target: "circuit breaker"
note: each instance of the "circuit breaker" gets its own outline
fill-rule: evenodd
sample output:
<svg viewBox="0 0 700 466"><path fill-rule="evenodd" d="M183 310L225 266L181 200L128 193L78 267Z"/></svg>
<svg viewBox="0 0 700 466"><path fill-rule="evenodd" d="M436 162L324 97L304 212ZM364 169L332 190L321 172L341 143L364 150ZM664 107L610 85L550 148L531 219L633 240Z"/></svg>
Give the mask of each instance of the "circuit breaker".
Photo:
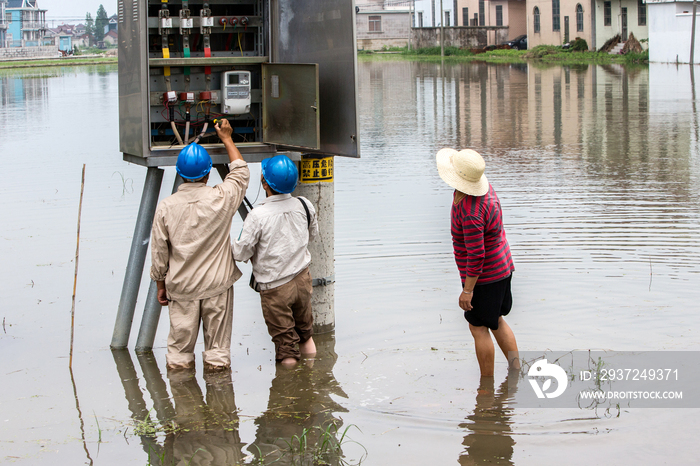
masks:
<svg viewBox="0 0 700 466"><path fill-rule="evenodd" d="M149 166L173 165L183 145L196 141L206 147L215 159L225 159L225 151L215 132L213 120L227 118L233 128L233 139L246 159L251 162L287 149L359 157L356 107L357 95L354 2L350 0L300 1L290 0L118 0L119 29L120 146L126 160Z"/></svg>

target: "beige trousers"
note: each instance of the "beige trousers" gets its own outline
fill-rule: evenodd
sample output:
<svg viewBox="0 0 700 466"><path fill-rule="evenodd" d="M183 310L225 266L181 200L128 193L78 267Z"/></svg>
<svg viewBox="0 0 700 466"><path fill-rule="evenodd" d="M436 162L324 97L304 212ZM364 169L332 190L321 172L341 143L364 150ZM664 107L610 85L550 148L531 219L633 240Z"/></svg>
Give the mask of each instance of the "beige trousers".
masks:
<svg viewBox="0 0 700 466"><path fill-rule="evenodd" d="M199 331L200 320L203 328L205 350L203 354L203 360L205 364L226 367L230 366L230 353L233 313L233 286L228 291L210 298L192 301L171 301L169 306L170 322L170 332L168 338L168 352L166 356L167 365L171 368L181 368L194 367L194 349Z"/></svg>

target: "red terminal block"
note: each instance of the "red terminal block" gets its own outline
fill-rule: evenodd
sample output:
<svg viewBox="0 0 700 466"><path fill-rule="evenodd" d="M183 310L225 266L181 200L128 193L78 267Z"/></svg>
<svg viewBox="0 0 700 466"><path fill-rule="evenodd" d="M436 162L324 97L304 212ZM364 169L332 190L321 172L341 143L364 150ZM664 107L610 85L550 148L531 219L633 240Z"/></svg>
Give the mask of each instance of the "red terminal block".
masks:
<svg viewBox="0 0 700 466"><path fill-rule="evenodd" d="M181 92L179 96L179 100L182 102L190 103L194 103L195 101L195 93L193 92Z"/></svg>
<svg viewBox="0 0 700 466"><path fill-rule="evenodd" d="M219 24L222 26L226 25L227 23L227 19L225 17L221 17L219 20Z"/></svg>
<svg viewBox="0 0 700 466"><path fill-rule="evenodd" d="M240 23L244 26L248 26L246 25L250 22L249 21L248 17L244 17L240 19Z"/></svg>
<svg viewBox="0 0 700 466"><path fill-rule="evenodd" d="M229 23L230 25L235 26L238 24L238 18L234 17L232 17L231 19L230 17Z"/></svg>
<svg viewBox="0 0 700 466"><path fill-rule="evenodd" d="M175 91L168 91L163 94L163 102L166 103L172 103L177 102L177 95Z"/></svg>
<svg viewBox="0 0 700 466"><path fill-rule="evenodd" d="M208 101L212 99L212 95L211 91L204 91L199 93L199 100L204 101Z"/></svg>

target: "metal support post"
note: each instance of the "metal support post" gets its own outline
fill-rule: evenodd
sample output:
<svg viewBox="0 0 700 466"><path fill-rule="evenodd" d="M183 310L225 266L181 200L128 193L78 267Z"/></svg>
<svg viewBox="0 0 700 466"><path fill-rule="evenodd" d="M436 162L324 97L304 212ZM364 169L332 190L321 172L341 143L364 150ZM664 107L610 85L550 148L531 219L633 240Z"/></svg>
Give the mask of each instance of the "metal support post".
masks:
<svg viewBox="0 0 700 466"><path fill-rule="evenodd" d="M300 174L300 182L293 195L306 197L315 208L319 227L319 236L309 243L309 249L311 256L311 263L310 270L314 286L312 298L312 305L314 321L314 332L318 334L334 331L335 325L334 300L334 284L335 280L334 259L334 193L333 170L333 157L321 157L310 155L302 155Z"/></svg>
<svg viewBox="0 0 700 466"><path fill-rule="evenodd" d="M147 173L133 237L122 290L112 341L110 345L112 349L121 349L127 347L133 319L134 312L150 238L152 224L162 182L163 170L153 167L149 167Z"/></svg>
<svg viewBox="0 0 700 466"><path fill-rule="evenodd" d="M151 279L143 315L135 348L136 352L146 352L152 350L162 307L159 303L157 297L157 284ZM184 182L183 178L177 175L174 182L172 193L176 193L180 185Z"/></svg>

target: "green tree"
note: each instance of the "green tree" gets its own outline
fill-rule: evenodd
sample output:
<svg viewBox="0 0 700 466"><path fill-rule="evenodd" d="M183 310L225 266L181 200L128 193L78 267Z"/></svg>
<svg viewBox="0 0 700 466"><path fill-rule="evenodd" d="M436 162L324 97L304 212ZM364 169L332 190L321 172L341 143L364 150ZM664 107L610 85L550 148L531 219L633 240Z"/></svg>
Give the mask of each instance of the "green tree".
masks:
<svg viewBox="0 0 700 466"><path fill-rule="evenodd" d="M103 5L101 3L96 13L95 23L94 38L96 42L100 42L104 40L105 30L108 25L109 21L107 13Z"/></svg>
<svg viewBox="0 0 700 466"><path fill-rule="evenodd" d="M85 33L88 37L88 46L91 46L94 42L94 36L95 28L94 21L90 13L88 12L85 19Z"/></svg>

